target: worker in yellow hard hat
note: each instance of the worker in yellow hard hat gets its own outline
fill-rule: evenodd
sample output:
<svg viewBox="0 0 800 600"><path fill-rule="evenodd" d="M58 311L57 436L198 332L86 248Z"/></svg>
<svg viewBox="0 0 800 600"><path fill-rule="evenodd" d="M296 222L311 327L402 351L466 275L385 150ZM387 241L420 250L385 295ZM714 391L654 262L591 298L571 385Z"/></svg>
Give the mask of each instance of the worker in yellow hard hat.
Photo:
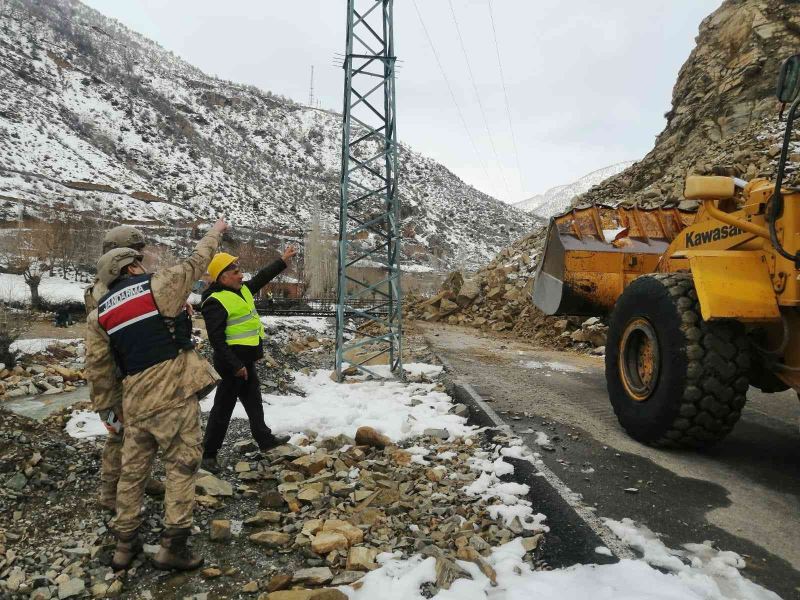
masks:
<svg viewBox="0 0 800 600"><path fill-rule="evenodd" d="M287 442L289 436L275 436L265 422L259 381L255 368L255 362L263 357L264 329L255 308L254 296L270 281L286 268L297 251L290 245L280 258L265 266L251 279L245 282L237 257L226 253L217 253L209 264L208 271L212 283L202 295L201 311L205 321L208 337L212 347L214 367L222 378L217 389L204 436L203 469L218 473L221 467L217 455L223 443L237 399L242 402L248 417L252 434L261 451L265 451Z"/></svg>

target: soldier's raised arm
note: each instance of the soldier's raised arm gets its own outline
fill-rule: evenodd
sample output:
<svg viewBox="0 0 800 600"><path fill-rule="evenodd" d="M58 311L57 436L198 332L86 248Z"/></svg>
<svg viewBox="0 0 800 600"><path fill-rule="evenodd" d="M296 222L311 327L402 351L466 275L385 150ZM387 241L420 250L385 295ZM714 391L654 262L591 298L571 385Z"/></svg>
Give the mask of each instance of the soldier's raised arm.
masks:
<svg viewBox="0 0 800 600"><path fill-rule="evenodd" d="M171 317L175 316L182 311L194 283L205 273L209 263L219 247L223 232L228 229L228 225L223 219L219 219L198 243L189 257L177 265L166 269L160 270L153 275L152 282L152 289L161 312L164 316Z"/></svg>

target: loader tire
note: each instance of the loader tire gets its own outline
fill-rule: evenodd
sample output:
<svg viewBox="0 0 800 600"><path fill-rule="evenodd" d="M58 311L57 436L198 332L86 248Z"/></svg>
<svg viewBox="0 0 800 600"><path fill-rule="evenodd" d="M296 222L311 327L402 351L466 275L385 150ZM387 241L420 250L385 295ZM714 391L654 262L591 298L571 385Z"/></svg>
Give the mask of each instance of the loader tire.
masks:
<svg viewBox="0 0 800 600"><path fill-rule="evenodd" d="M746 399L750 361L749 344L740 323L733 321L706 322L702 319L699 304L691 275L687 273L669 273L642 276L633 281L618 299L610 318L605 361L607 386L611 403L621 425L634 439L650 445L664 447L701 448L713 445L730 432L739 418Z"/></svg>

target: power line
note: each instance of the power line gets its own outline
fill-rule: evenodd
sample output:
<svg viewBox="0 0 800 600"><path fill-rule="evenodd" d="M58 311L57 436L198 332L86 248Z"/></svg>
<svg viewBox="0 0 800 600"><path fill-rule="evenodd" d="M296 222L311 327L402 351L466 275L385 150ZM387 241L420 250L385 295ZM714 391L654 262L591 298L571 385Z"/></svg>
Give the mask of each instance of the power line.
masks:
<svg viewBox="0 0 800 600"><path fill-rule="evenodd" d="M512 119L508 95L499 48L492 7L492 0L487 0L489 9L490 19L500 75L504 93L506 109L509 125L511 132L512 140L519 176L520 184L520 188L524 190L523 177L519 155L515 137L515 131Z"/></svg>
<svg viewBox="0 0 800 600"><path fill-rule="evenodd" d="M477 87L465 46L460 30L452 2L452 0L448 0L453 20L458 36L461 48L464 56L471 82L473 87L486 129L494 156L500 169L500 174L507 191L510 193L510 189L502 168L502 164L500 160L494 144L490 129L481 98L480 94Z"/></svg>
<svg viewBox="0 0 800 600"><path fill-rule="evenodd" d="M470 142L482 169L487 182L492 183L486 167L475 142L471 134L465 118L462 112L437 52L427 28L419 10L416 0L412 0L413 4L426 37L447 87L466 134Z"/></svg>

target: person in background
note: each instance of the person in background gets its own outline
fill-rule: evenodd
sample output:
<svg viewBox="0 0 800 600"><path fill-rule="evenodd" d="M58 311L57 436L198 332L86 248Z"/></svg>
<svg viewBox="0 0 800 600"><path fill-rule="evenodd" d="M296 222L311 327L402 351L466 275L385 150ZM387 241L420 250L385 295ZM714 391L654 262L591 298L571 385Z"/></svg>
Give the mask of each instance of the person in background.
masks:
<svg viewBox="0 0 800 600"><path fill-rule="evenodd" d="M122 403L122 384L119 380L111 395L106 397L106 402L100 401L99 397L90 390L90 398L94 409L99 415L108 433L101 456L100 487L98 501L100 507L113 513L116 507L116 492L120 474L124 429ZM114 248L130 248L137 252L141 253L146 245L143 233L132 226L120 225L109 230L104 237L102 247L103 255ZM99 301L109 290L97 276L92 285L85 290L84 297L85 307L87 315L97 308ZM149 478L144 491L150 496L161 497L165 492L165 485L157 479Z"/></svg>
<svg viewBox="0 0 800 600"><path fill-rule="evenodd" d="M201 311L205 321L208 337L213 350L213 365L222 378L218 386L206 427L203 444L203 468L217 474L221 468L217 455L223 443L237 399L241 402L247 414L252 434L260 450L265 451L287 442L289 436L275 436L265 422L259 379L254 364L264 356L263 345L264 329L255 308L254 297L270 281L286 268L297 250L290 245L280 258L263 267L254 277L246 282L236 257L226 253L218 253L211 262L208 270L212 283L202 296Z"/></svg>
<svg viewBox="0 0 800 600"><path fill-rule="evenodd" d="M101 398L112 395L118 381L122 379L125 426L120 479L117 488L115 517L109 526L118 539L111 565L116 570L126 569L143 547L138 530L143 520L141 512L145 485L159 448L167 475L164 524L160 547L152 562L156 568L186 570L198 568L204 561L187 546L193 520L196 475L202 455L199 394L203 394L217 382L219 376L194 348L191 336L191 319L186 309L186 300L195 281L205 272L228 225L220 219L199 242L190 257L175 266L148 275L141 264L142 256L138 251L127 248L112 249L98 260L98 277L109 290L87 318L87 341L86 370L96 392Z"/></svg>

